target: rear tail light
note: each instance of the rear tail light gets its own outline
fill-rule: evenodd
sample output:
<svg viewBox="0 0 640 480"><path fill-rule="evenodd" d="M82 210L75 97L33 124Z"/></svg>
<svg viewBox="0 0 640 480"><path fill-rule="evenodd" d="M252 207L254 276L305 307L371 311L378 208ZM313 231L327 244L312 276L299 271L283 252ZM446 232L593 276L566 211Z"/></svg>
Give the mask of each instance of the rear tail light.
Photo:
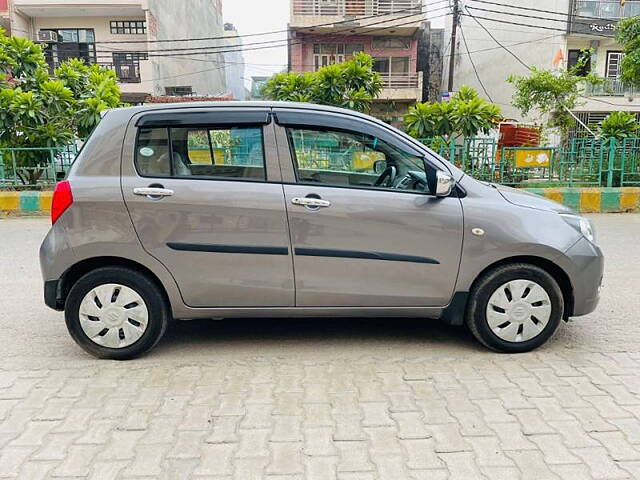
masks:
<svg viewBox="0 0 640 480"><path fill-rule="evenodd" d="M65 180L66 181L59 182L56 186L53 194L51 212L51 219L52 225L55 224L59 217L70 207L73 202L73 197L70 182Z"/></svg>

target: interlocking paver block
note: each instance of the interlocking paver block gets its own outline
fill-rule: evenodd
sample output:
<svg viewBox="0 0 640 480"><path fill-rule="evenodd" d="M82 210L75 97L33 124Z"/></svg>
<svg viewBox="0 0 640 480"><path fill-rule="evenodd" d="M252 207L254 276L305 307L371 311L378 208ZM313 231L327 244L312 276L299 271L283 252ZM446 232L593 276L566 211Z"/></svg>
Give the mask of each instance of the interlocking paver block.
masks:
<svg viewBox="0 0 640 480"><path fill-rule="evenodd" d="M513 409L508 412L517 417L522 428L522 432L526 435L546 434L555 433L552 427L545 422L537 409Z"/></svg>
<svg viewBox="0 0 640 480"><path fill-rule="evenodd" d="M447 466L450 474L450 480L458 480L481 479L484 477L474 462L474 458L472 452L453 452L449 453L439 453L439 456Z"/></svg>
<svg viewBox="0 0 640 480"><path fill-rule="evenodd" d="M417 439L430 437L430 433L425 426L421 413L417 412L397 412L390 415L397 424L397 437L400 439Z"/></svg>
<svg viewBox="0 0 640 480"><path fill-rule="evenodd" d="M273 417L274 421L273 431L269 440L273 442L296 442L304 440L301 427L302 425L302 418L298 416L288 415L277 415Z"/></svg>
<svg viewBox="0 0 640 480"><path fill-rule="evenodd" d="M268 474L277 474L284 475L299 474L303 473L302 454L303 442L284 442L282 443L270 443L270 449L272 453L271 461L266 470Z"/></svg>
<svg viewBox="0 0 640 480"><path fill-rule="evenodd" d="M335 441L334 443L340 452L338 466L338 472L366 472L374 470L374 466L369 457L369 451L368 442L362 441Z"/></svg>
<svg viewBox="0 0 640 480"><path fill-rule="evenodd" d="M640 421L634 418L628 419L612 419L611 423L624 433L627 439L630 443L635 445L640 444Z"/></svg>
<svg viewBox="0 0 640 480"><path fill-rule="evenodd" d="M439 453L459 452L466 451L471 451L471 447L467 441L459 434L459 425L455 424L439 425L429 425L427 428L431 433L435 441L435 451Z"/></svg>
<svg viewBox="0 0 640 480"><path fill-rule="evenodd" d="M516 464L522 474L522 480L561 480L559 476L552 471L545 462L542 454L538 451L510 451L506 453Z"/></svg>
<svg viewBox="0 0 640 480"><path fill-rule="evenodd" d="M598 479L618 479L629 478L629 474L618 467L614 461L612 461L604 447L593 447L589 448L582 448L572 449L572 453L581 458L583 462L587 465L593 478Z"/></svg>
<svg viewBox="0 0 640 480"><path fill-rule="evenodd" d="M206 439L207 443L234 443L239 441L238 433L238 426L242 418L241 416L224 416L222 417L217 417L213 419L213 429L211 435Z"/></svg>
<svg viewBox="0 0 640 480"><path fill-rule="evenodd" d="M570 408L568 410L580 423L587 432L597 432L616 431L616 426L604 420L596 409L592 407L587 408Z"/></svg>
<svg viewBox="0 0 640 480"><path fill-rule="evenodd" d="M491 427L499 438L501 447L503 451L535 450L537 447L523 435L521 425L517 423L499 423L491 425Z"/></svg>
<svg viewBox="0 0 640 480"><path fill-rule="evenodd" d="M305 437L304 454L308 456L336 456L338 453L332 439L333 435L333 427L313 427L305 430L304 437Z"/></svg>
<svg viewBox="0 0 640 480"><path fill-rule="evenodd" d="M622 432L594 432L589 434L600 443L604 447L605 447L612 459L617 462L624 461L640 461L640 447L630 444Z"/></svg>
<svg viewBox="0 0 640 480"><path fill-rule="evenodd" d="M187 459L192 458L199 458L204 440L204 439L208 432L202 431L178 431L176 434L176 440L168 454L166 455L171 458Z"/></svg>
<svg viewBox="0 0 640 480"><path fill-rule="evenodd" d="M304 458L305 473L304 480L336 480L337 476L337 466L338 458L330 456L313 456Z"/></svg>
<svg viewBox="0 0 640 480"><path fill-rule="evenodd" d="M239 436L240 440L236 451L234 455L237 458L262 457L266 457L270 455L270 450L268 445L269 441L270 429L245 429L241 428L239 431Z"/></svg>
<svg viewBox="0 0 640 480"><path fill-rule="evenodd" d="M17 477L19 474L21 465L36 450L36 447L28 446L17 446L13 447L9 446L4 448L0 452L0 477Z"/></svg>
<svg viewBox="0 0 640 480"><path fill-rule="evenodd" d="M19 472L18 477L20 479L22 478L30 480L43 480L50 478L50 474L55 467L57 462L46 462L34 461L32 462L28 462L22 465ZM108 479L106 476L103 478Z"/></svg>
<svg viewBox="0 0 640 480"><path fill-rule="evenodd" d="M195 475L211 476L216 475L231 475L233 472L232 459L234 451L238 445L232 444L220 444L207 444L203 445L202 450L201 462L194 472Z"/></svg>
<svg viewBox="0 0 640 480"><path fill-rule="evenodd" d="M515 422L517 419L506 409L503 401L496 399L486 399L484 400L475 400L473 403L477 405L481 411L481 414L487 424L492 425L499 423L506 423Z"/></svg>
<svg viewBox="0 0 640 480"><path fill-rule="evenodd" d="M366 434L363 429L362 423L361 414L335 414L333 415L335 422L335 431L332 438L336 441L351 441L366 440L367 438Z"/></svg>
<svg viewBox="0 0 640 480"><path fill-rule="evenodd" d="M233 472L234 479L241 480L263 480L265 477L264 472L269 461L269 457L255 457L253 458L236 458L233 460L234 468L234 474Z"/></svg>
<svg viewBox="0 0 640 480"><path fill-rule="evenodd" d="M425 469L435 469L442 468L443 466L435 451L435 441L431 438L426 439L415 439L401 440L400 443L407 455L406 465L410 469L418 470Z"/></svg>
<svg viewBox="0 0 640 480"><path fill-rule="evenodd" d="M55 477L86 477L90 473L94 458L101 449L98 445L78 445L69 447L68 453L63 462L60 463L55 469L52 474Z"/></svg>
<svg viewBox="0 0 640 480"><path fill-rule="evenodd" d="M58 421L46 421L34 420L36 421L31 421L26 424L25 429L20 436L13 440L9 445L18 446L38 446L42 445L47 435L57 426L62 422Z"/></svg>
<svg viewBox="0 0 640 480"><path fill-rule="evenodd" d="M506 456L500 445L499 439L496 437L475 437L466 439L472 446L475 455L475 463L481 467L510 467L514 466L514 462Z"/></svg>
<svg viewBox="0 0 640 480"><path fill-rule="evenodd" d="M140 446L135 449L135 456L132 462L126 467L126 475L137 476L158 476L162 473L162 469L161 465L171 446L164 444L156 444L154 445L148 445Z"/></svg>
<svg viewBox="0 0 640 480"><path fill-rule="evenodd" d="M561 435L554 434L552 435L534 435L527 437L537 445L544 457L544 461L549 465L580 463L580 459L570 453L566 446L563 444Z"/></svg>

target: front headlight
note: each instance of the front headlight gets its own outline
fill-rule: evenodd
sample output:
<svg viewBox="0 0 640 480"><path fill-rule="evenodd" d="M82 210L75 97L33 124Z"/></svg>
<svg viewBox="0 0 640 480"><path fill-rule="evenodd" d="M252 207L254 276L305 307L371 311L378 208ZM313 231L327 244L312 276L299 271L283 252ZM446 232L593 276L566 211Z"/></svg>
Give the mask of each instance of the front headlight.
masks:
<svg viewBox="0 0 640 480"><path fill-rule="evenodd" d="M595 244L595 232L593 227L590 221L584 217L576 215L570 214L561 214L561 216L565 221L579 232L586 238L591 242Z"/></svg>

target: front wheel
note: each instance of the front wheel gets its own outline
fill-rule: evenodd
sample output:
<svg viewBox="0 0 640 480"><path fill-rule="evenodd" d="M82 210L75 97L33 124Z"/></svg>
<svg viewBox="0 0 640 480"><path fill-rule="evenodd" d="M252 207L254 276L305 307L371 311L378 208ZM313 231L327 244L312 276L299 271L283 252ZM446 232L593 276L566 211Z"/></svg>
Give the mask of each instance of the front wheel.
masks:
<svg viewBox="0 0 640 480"><path fill-rule="evenodd" d="M499 266L481 276L472 290L467 309L466 322L474 336L484 345L496 351L508 353L516 353L530 351L545 343L553 334L557 328L564 313L564 302L562 293L558 284L549 273L537 266L523 263Z"/></svg>
<svg viewBox="0 0 640 480"><path fill-rule="evenodd" d="M138 356L150 350L162 337L166 329L169 315L164 296L157 284L140 272L131 269L119 267L105 267L91 271L78 280L69 293L65 307L65 318L68 329L73 339L86 351L99 358L123 360Z"/></svg>

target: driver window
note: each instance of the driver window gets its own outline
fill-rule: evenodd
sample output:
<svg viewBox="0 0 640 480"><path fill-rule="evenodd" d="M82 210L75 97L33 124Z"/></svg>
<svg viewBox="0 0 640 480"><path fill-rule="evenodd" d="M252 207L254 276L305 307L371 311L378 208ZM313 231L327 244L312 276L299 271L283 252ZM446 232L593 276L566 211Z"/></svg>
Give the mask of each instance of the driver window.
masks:
<svg viewBox="0 0 640 480"><path fill-rule="evenodd" d="M298 183L319 184L330 186L362 187L409 191L424 191L426 183L423 163L422 159L402 151L378 138L362 133L322 129L287 128L295 163Z"/></svg>

